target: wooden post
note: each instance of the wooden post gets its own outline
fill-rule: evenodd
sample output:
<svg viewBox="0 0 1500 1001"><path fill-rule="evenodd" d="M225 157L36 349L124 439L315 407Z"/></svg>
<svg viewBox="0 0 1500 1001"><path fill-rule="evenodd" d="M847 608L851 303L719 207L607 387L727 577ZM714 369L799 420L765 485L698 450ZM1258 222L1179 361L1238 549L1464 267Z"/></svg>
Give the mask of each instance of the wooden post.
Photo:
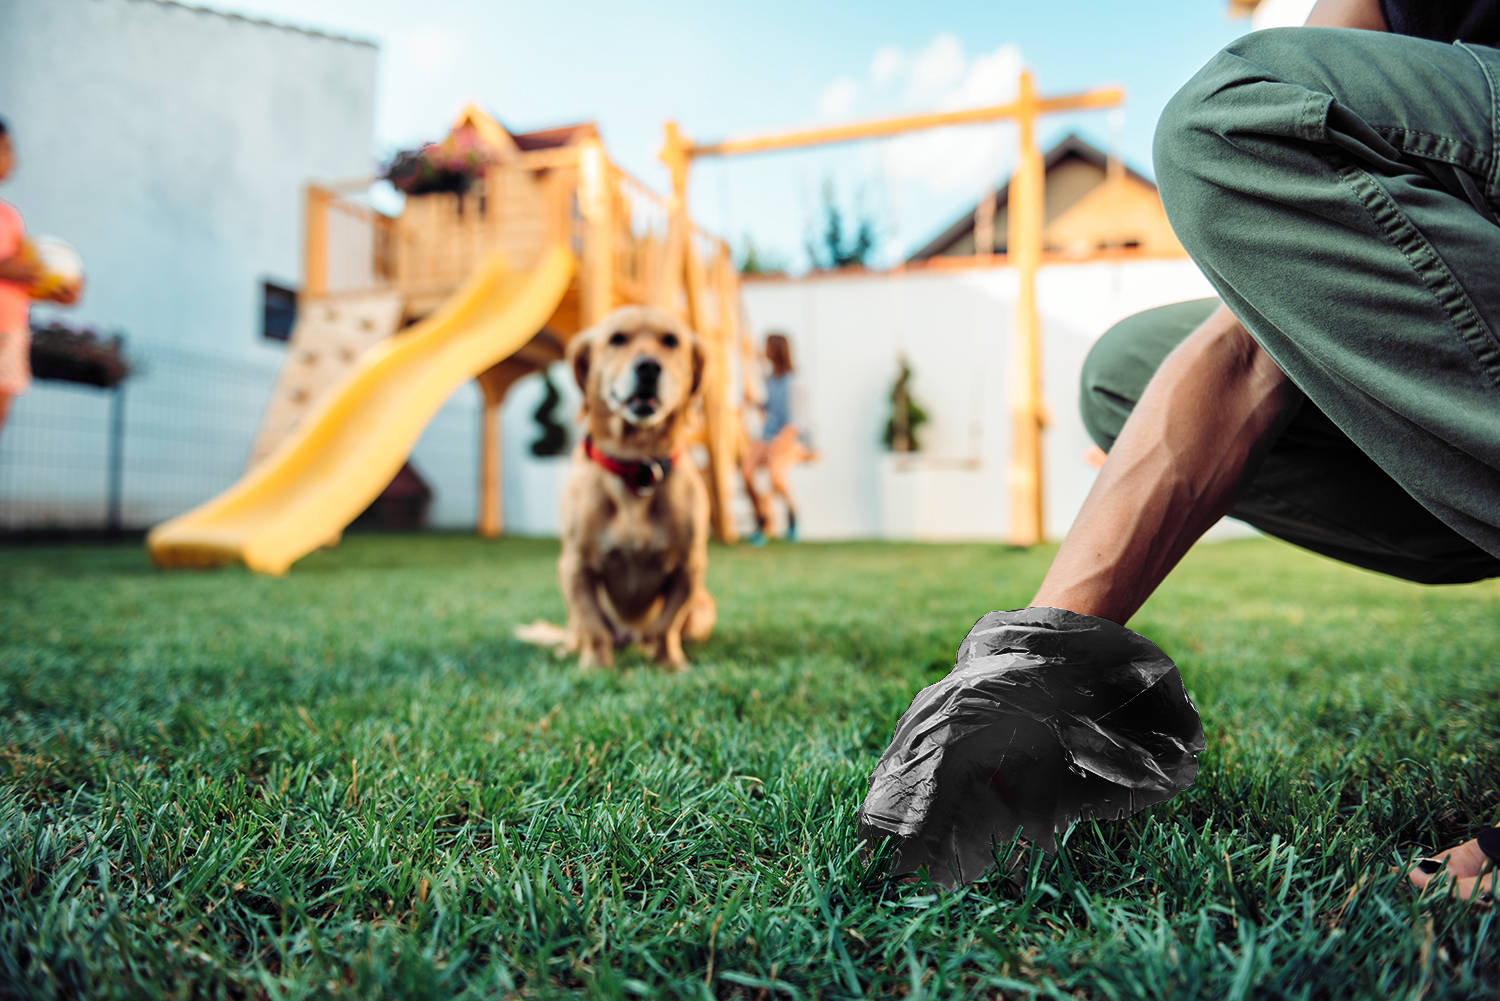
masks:
<svg viewBox="0 0 1500 1001"><path fill-rule="evenodd" d="M989 256L995 253L994 232L995 210L998 193L993 188L988 190L976 207L973 226L974 256Z"/></svg>
<svg viewBox="0 0 1500 1001"><path fill-rule="evenodd" d="M650 303L675 312L682 291L689 323L703 342L707 357L703 386L704 432L709 461L708 475L711 526L715 537L724 542L736 542L737 533L730 514L733 491L735 402L729 397L729 325L724 316L714 317L708 311L708 286L712 283L718 290L721 315L733 307L726 302L733 293L730 282L732 269L726 244L711 264L697 258L688 208L688 184L691 161L690 146L674 121L668 121L665 127L665 142L659 158L668 168L673 186L668 203L668 231L664 249L657 259L649 294Z"/></svg>
<svg viewBox="0 0 1500 1001"><path fill-rule="evenodd" d="M705 338L708 361L704 375L703 399L706 444L708 449L712 531L720 541L730 544L738 540L737 529L733 522L731 500L735 492L734 473L739 465L736 453L738 411L730 380L730 352L737 320L737 290L734 284L734 271L727 244L721 244L713 266L712 281L716 288L719 315L709 324L699 328L699 336Z"/></svg>
<svg viewBox="0 0 1500 1001"><path fill-rule="evenodd" d="M323 188L309 184L305 190L304 277L302 294L310 298L325 296L328 291L327 274L328 252L328 211L334 197L333 193Z"/></svg>
<svg viewBox="0 0 1500 1001"><path fill-rule="evenodd" d="M667 209L667 237L651 284L650 300L653 305L673 311L677 309L677 292L686 288L689 299L689 317L694 313L688 286L688 263L691 253L690 221L687 206L689 165L688 144L674 120L665 124L665 142L659 158L669 169L672 186Z"/></svg>
<svg viewBox="0 0 1500 1001"><path fill-rule="evenodd" d="M1011 502L1008 541L1015 546L1037 545L1044 537L1040 432L1042 428L1040 334L1036 294L1036 281L1042 250L1044 165L1042 155L1036 145L1035 124L1039 109L1032 73L1023 71L1016 105L1019 130L1019 157L1010 188L1008 230L1008 256L1017 271L1018 289L1013 337L1012 388L1012 445L1008 475Z"/></svg>
<svg viewBox="0 0 1500 1001"><path fill-rule="evenodd" d="M615 300L614 277L614 231L612 223L611 170L601 142L597 139L590 139L583 146L580 161L580 205L584 220L582 303L584 326L591 326L601 321L613 308Z"/></svg>
<svg viewBox="0 0 1500 1001"><path fill-rule="evenodd" d="M546 177L543 183L543 195L546 208L545 223L546 240L549 245L569 245L572 237L570 224L568 200L572 190L571 180L563 170L552 170ZM501 213L496 211L497 218L501 218Z"/></svg>
<svg viewBox="0 0 1500 1001"><path fill-rule="evenodd" d="M500 413L501 398L490 400L487 394L481 407L480 481L479 512L477 530L481 537L491 539L499 536L503 528L502 457L503 438L501 434Z"/></svg>

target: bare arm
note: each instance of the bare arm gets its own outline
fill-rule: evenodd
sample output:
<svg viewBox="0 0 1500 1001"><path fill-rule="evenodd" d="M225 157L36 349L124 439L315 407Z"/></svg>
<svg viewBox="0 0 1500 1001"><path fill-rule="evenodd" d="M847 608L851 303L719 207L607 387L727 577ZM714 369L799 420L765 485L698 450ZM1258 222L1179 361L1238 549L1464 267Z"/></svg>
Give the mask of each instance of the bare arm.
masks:
<svg viewBox="0 0 1500 1001"><path fill-rule="evenodd" d="M34 284L42 277L43 271L41 265L33 259L22 254L17 254L8 258L0 259L0 280L13 282L29 286Z"/></svg>
<svg viewBox="0 0 1500 1001"><path fill-rule="evenodd" d="M1239 491L1271 443L1294 414L1301 398L1288 380L1227 309L1222 306L1163 361L1131 415L1032 603L1127 622L1197 539L1233 506Z"/></svg>
<svg viewBox="0 0 1500 1001"><path fill-rule="evenodd" d="M1318 0L1305 22L1306 26L1344 27L1383 31L1389 30L1378 0Z"/></svg>
<svg viewBox="0 0 1500 1001"><path fill-rule="evenodd" d="M1301 396L1227 308L1222 306L1163 362L1131 415L1032 604L1056 607L1126 623L1198 538L1230 509L1267 449L1294 414ZM1317 0L1306 25L1387 31L1379 0Z"/></svg>

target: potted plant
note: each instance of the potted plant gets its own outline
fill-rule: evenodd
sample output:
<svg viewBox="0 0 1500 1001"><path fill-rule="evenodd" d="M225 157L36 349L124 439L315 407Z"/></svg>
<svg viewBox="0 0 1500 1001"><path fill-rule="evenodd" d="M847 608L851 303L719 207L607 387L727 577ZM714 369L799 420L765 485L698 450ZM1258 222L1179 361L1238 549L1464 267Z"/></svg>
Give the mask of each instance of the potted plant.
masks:
<svg viewBox="0 0 1500 1001"><path fill-rule="evenodd" d="M884 431L883 441L887 449L896 453L912 453L920 450L919 432L921 427L928 419L927 413L912 397L910 392L911 368L904 355L898 358L898 375L890 394L891 412Z"/></svg>
<svg viewBox="0 0 1500 1001"><path fill-rule="evenodd" d="M442 142L425 144L417 149L401 151L395 154L382 171L382 176L398 190L408 195L440 193L465 194L474 182L481 177L489 166L497 162L495 152L483 144L472 127L455 129Z"/></svg>
<svg viewBox="0 0 1500 1001"><path fill-rule="evenodd" d="M116 333L106 338L91 328L75 328L55 319L33 327L30 354L30 362L33 376L38 379L69 381L105 388L114 388L131 373L132 369L124 355L122 334Z"/></svg>
<svg viewBox="0 0 1500 1001"><path fill-rule="evenodd" d="M540 430L540 436L529 444L531 454L539 458L555 457L566 454L570 445L568 429L557 420L556 409L561 401L561 394L552 380L550 371L544 369L542 373L544 398L532 415Z"/></svg>

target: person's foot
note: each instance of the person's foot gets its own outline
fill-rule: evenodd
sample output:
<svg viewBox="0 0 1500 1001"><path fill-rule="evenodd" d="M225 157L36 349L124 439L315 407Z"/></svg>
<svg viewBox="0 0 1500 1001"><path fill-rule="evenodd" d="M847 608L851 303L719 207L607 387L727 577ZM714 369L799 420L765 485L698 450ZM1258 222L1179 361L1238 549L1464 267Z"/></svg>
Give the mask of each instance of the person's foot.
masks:
<svg viewBox="0 0 1500 1001"><path fill-rule="evenodd" d="M764 546L767 542L767 538L762 529L758 528L747 536L745 541L752 546Z"/></svg>
<svg viewBox="0 0 1500 1001"><path fill-rule="evenodd" d="M1428 858L1420 859L1407 876L1414 885L1423 890L1431 887L1463 900L1492 902L1500 898L1500 828L1492 828L1481 832L1473 839Z"/></svg>
<svg viewBox="0 0 1500 1001"><path fill-rule="evenodd" d="M789 542L794 542L798 541L798 531L796 525L792 524L787 529L783 537L784 541Z"/></svg>

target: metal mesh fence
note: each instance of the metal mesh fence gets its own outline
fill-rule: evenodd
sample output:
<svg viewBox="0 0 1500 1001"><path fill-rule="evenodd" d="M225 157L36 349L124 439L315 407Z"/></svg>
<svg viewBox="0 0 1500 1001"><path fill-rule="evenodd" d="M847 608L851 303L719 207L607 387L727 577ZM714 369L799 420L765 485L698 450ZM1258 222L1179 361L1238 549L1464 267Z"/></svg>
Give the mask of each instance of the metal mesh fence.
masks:
<svg viewBox="0 0 1500 1001"><path fill-rule="evenodd" d="M280 364L274 354L259 360L232 359L169 346L132 344L127 351L134 372L114 391L67 382L37 379L28 392L15 399L0 435L0 534L113 530L139 532L219 493L242 476L254 434L262 416ZM413 453L413 464L440 495L433 522L452 525L472 524L478 425L476 393L467 386L436 416Z"/></svg>
<svg viewBox="0 0 1500 1001"><path fill-rule="evenodd" d="M134 372L117 389L98 389L64 381L36 380L28 392L13 401L10 416L0 434L0 531L64 529L137 529L197 503L235 480L243 470L248 447L276 371L275 361L254 363L164 346L132 346L128 353Z"/></svg>

